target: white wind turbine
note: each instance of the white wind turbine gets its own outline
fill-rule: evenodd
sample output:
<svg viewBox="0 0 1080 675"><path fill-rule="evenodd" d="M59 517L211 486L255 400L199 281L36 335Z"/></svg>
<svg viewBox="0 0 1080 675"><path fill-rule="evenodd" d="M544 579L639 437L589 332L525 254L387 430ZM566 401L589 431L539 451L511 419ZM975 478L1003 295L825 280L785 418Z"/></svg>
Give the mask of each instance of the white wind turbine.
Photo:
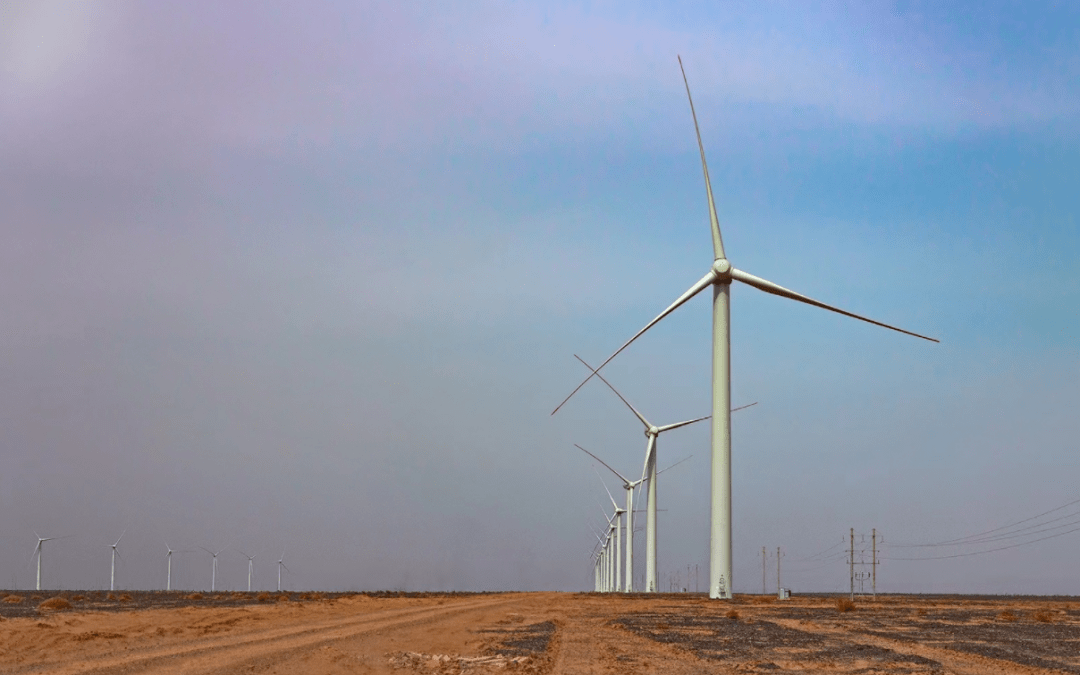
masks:
<svg viewBox="0 0 1080 675"><path fill-rule="evenodd" d="M282 554L277 562L278 570L278 576L277 591L280 592L281 590L281 580L282 576L281 574L283 567L287 571L289 571L286 565L284 565L283 560L285 549L283 548Z"/></svg>
<svg viewBox="0 0 1080 675"><path fill-rule="evenodd" d="M712 386L713 408L711 431L712 471L709 588L710 598L732 598L731 447L730 420L730 289L732 280L738 281L768 293L814 306L909 335L934 342L938 340L864 317L818 301L733 267L726 257L723 245L702 142L686 76L680 59L680 65L689 100L702 162L709 212L714 261L706 275L605 360L596 370L601 369L652 326L706 288L713 288L713 369ZM552 415L591 378L591 374L554 410Z"/></svg>
<svg viewBox="0 0 1080 675"><path fill-rule="evenodd" d="M41 591L41 557L43 549L43 542L54 540L58 538L41 538L35 531L35 536L38 540L33 553L32 558L36 555L36 583L35 590Z"/></svg>
<svg viewBox="0 0 1080 675"><path fill-rule="evenodd" d="M117 549L119 542L126 533L126 528L112 546L111 544L111 561L110 584L110 591L115 590L115 565L116 559L119 555Z"/></svg>
<svg viewBox="0 0 1080 675"><path fill-rule="evenodd" d="M708 419L710 416L658 427L652 424L638 411L601 375L578 356L574 356L615 393L640 421L644 425L647 444L642 480L648 482L646 510L646 592L655 592L659 590L657 555L657 493L656 446L657 438L660 433ZM756 405L756 402L734 409L741 410Z"/></svg>
<svg viewBox="0 0 1080 675"><path fill-rule="evenodd" d="M216 552L210 551L210 550L200 546L199 548L212 555L212 577L211 592L216 592L216 578L217 556L226 549L222 549Z"/></svg>
<svg viewBox="0 0 1080 675"><path fill-rule="evenodd" d="M249 556L242 551L239 552L248 559L248 572L247 591L250 592L251 590L253 567L253 561L257 554Z"/></svg>
<svg viewBox="0 0 1080 675"><path fill-rule="evenodd" d="M167 550L167 585L166 590L171 592L171 582L172 560L173 550L168 545L166 541L165 543Z"/></svg>

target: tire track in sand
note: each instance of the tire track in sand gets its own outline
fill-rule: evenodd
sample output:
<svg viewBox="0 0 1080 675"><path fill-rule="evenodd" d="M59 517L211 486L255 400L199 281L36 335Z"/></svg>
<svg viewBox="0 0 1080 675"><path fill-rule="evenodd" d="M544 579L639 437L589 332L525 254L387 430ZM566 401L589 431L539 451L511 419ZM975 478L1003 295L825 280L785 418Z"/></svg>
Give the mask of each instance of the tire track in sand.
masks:
<svg viewBox="0 0 1080 675"><path fill-rule="evenodd" d="M60 675L91 675L120 672L189 673L231 671L241 664L268 661L279 661L288 654L304 652L326 644L392 628L397 629L446 619L458 614L515 602L515 598L500 597L466 601L459 604L382 610L341 619L332 619L313 624L309 622L293 628L274 628L235 634L185 640L183 645L174 644L121 654L86 655L77 663L59 664L57 668L29 665L9 672L13 673L50 672Z"/></svg>

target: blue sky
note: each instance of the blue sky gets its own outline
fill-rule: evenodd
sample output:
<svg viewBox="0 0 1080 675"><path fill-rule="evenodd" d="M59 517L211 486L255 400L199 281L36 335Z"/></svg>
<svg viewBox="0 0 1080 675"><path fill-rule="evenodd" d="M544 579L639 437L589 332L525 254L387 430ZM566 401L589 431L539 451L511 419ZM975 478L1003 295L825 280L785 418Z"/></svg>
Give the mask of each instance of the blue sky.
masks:
<svg viewBox="0 0 1080 675"><path fill-rule="evenodd" d="M761 403L734 418L736 590L755 590L761 546L782 546L795 591L843 589L847 568L804 560L849 532L879 528L888 543L939 541L1007 524L1074 499L1080 286L1077 266L1080 88L1076 7L1041 3L742 3L704 4L354 3L298 4L165 3L154 7L37 2L8 5L0 34L0 350L0 540L0 585L27 584L34 531L77 535L59 542L45 570L66 587L107 584L107 545L127 527L124 584L151 588L161 581L160 544L291 551L296 586L327 588L581 589L591 583L588 554L603 492L575 441L629 472L639 471L644 441L628 412L602 388L589 386L554 418L547 414L582 377L573 353L598 362L702 275L711 255L702 176L676 54L681 54L695 99L728 254L735 266L826 302L942 339L936 346L740 287L733 292L733 398ZM708 410L709 303L695 299L611 364L609 377L648 417L670 422ZM1076 548L1076 535L959 560L885 563L879 588L900 591L1080 593L1078 583L1052 563ZM661 464L694 454L661 485L661 571L707 564L708 431L691 427L661 441ZM198 587L211 563L186 553L177 573ZM247 563L238 553L219 578L239 586Z"/></svg>

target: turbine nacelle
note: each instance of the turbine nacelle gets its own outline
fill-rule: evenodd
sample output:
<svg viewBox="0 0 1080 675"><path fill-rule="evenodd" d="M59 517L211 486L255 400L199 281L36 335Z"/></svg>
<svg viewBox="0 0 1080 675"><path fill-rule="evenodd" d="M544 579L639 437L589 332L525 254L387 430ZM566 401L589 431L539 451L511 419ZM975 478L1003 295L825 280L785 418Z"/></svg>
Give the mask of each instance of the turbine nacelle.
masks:
<svg viewBox="0 0 1080 675"><path fill-rule="evenodd" d="M712 273L716 276L716 281L721 281L730 280L731 276L731 272L733 268L729 261L725 258L717 258L714 262L711 268Z"/></svg>

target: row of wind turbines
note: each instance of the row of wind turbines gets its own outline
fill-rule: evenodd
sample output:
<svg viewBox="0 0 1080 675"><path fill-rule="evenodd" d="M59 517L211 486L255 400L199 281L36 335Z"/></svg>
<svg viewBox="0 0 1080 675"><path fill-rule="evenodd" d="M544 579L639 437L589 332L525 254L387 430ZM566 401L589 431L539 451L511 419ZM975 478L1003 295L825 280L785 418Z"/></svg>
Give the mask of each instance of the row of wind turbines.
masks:
<svg viewBox="0 0 1080 675"><path fill-rule="evenodd" d="M645 425L648 439L645 473L649 478L649 501L647 527L646 591L656 591L658 583L655 564L656 529L655 510L655 439L660 432L711 418L711 500L709 596L714 599L729 599L733 598L731 467L731 426L730 297L732 282L737 281L765 292L821 308L888 329L936 343L936 339L887 324L829 305L738 269L727 259L722 239L701 136L684 67L678 58L691 109L703 171L708 206L714 261L705 275L594 369L586 364L591 373L553 411L552 416L594 376L606 382L598 372L653 326L705 289L711 288L713 293L712 392L712 413L710 417L659 427L651 426L635 409L635 413ZM597 561L596 580L598 590L614 590L620 588L618 556L618 529L609 528L609 536L602 544L602 557ZM627 546L627 583L621 585L624 591L632 591L632 546ZM632 522L632 488L628 488L627 520ZM627 487L632 482L615 472ZM633 538L632 526L627 529L629 539Z"/></svg>
<svg viewBox="0 0 1080 675"><path fill-rule="evenodd" d="M662 470L657 470L657 443L659 434L709 419L707 416L661 426L653 425L608 381L579 356L574 356L604 383L626 406L643 425L646 438L645 458L641 478L632 481L595 454L577 444L575 446L603 465L621 481L626 492L626 509L620 507L604 483L605 490L613 507L613 514L608 520L605 536L595 532L598 542L593 551L594 575L594 589L598 592L633 592L634 566L633 558L634 548L634 490L647 485L646 518L646 555L645 592L657 592L659 588L659 568L657 562L657 541L658 523L657 492L658 476L689 458L684 459ZM625 557L625 577L622 571L622 532L626 531ZM735 408L732 413L758 404L754 402Z"/></svg>
<svg viewBox="0 0 1080 675"><path fill-rule="evenodd" d="M42 565L43 543L65 537L49 537L43 538L35 532L37 542L30 560L36 561L36 573L35 590L41 591L41 573ZM116 578L116 562L118 558L122 559L117 548L126 533L126 528L114 543L109 546L111 550L109 591L114 591ZM171 548L165 541L166 579L165 591L172 591L173 554L179 552L188 552L189 549L178 551ZM216 592L216 579L218 564L218 556L228 548L224 548L214 551L201 546L197 547L209 554L212 559L211 592ZM247 591L251 592L254 569L254 561L258 554L250 555L238 550L248 561L247 579ZM277 564L277 591L282 591L282 571L291 572L283 562L285 550L283 549Z"/></svg>

